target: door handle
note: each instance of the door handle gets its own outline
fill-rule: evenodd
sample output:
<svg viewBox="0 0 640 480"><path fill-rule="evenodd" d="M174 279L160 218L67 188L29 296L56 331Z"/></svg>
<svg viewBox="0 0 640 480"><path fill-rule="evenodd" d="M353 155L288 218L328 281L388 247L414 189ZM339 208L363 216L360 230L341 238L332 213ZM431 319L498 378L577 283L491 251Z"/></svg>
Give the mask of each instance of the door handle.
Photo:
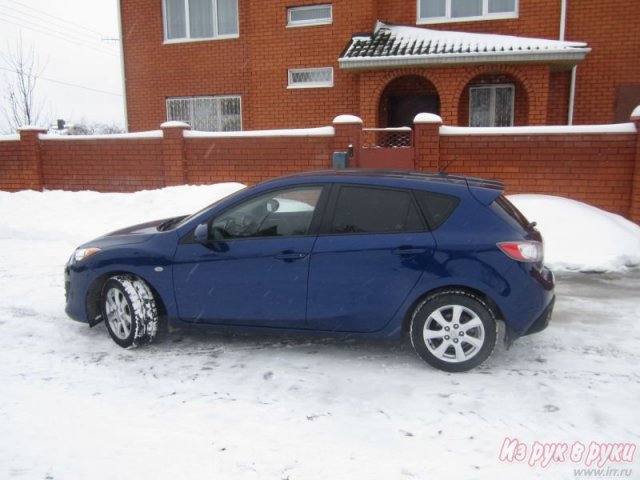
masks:
<svg viewBox="0 0 640 480"><path fill-rule="evenodd" d="M284 251L279 254L277 254L275 258L287 261L292 261L301 259L306 257L307 253L296 252L288 251Z"/></svg>
<svg viewBox="0 0 640 480"><path fill-rule="evenodd" d="M421 247L406 246L402 246L393 250L392 252L394 255L409 256L425 253L427 250L427 248Z"/></svg>

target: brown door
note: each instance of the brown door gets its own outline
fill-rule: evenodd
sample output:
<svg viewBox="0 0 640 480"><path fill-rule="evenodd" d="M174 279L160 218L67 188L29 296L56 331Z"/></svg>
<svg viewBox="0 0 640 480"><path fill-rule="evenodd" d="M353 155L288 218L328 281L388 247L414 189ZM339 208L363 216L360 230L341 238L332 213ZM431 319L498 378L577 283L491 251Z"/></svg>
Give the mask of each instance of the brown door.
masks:
<svg viewBox="0 0 640 480"><path fill-rule="evenodd" d="M430 113L439 114L439 97L436 95L410 95L408 96L393 96L389 97L388 121L388 127L413 127L413 121L416 115L420 113Z"/></svg>

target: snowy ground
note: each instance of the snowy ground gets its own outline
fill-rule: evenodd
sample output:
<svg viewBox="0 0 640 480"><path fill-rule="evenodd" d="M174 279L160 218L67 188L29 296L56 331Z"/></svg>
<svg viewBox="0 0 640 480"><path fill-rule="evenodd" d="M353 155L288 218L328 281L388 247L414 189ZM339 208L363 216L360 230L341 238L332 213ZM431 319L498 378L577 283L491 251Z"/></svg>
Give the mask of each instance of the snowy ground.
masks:
<svg viewBox="0 0 640 480"><path fill-rule="evenodd" d="M67 319L63 310L63 265L76 245L97 235L139 221L192 211L241 186L221 185L210 187L192 187L129 195L63 192L0 194L0 478L35 479L202 479L447 478L458 479L533 478L574 479L574 469L586 466L563 461L546 467L498 460L506 436L533 447L534 442L639 443L640 358L640 270L636 268L602 274L562 273L558 274L558 301L552 325L540 334L520 339L508 352L500 348L486 364L467 374L448 374L429 368L404 344L265 336L241 336L177 332L142 350L122 350L110 340L103 324L93 329ZM640 478L637 451L632 464L610 462L604 467L633 469L629 478ZM629 263L617 256L606 267ZM628 241L633 242L636 232L630 226ZM590 257L604 257L592 251Z"/></svg>

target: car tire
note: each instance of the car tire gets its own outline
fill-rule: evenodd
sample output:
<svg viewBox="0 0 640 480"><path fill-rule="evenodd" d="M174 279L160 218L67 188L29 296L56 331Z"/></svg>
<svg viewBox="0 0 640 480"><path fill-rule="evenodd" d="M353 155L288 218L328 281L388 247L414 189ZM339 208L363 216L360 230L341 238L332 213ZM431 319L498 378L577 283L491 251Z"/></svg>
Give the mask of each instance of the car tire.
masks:
<svg viewBox="0 0 640 480"><path fill-rule="evenodd" d="M104 284L101 301L102 315L110 335L114 342L124 348L134 347L152 342L158 332L158 312L153 294L147 284L142 280L136 277L127 275L118 275L111 278Z"/></svg>
<svg viewBox="0 0 640 480"><path fill-rule="evenodd" d="M495 348L497 337L497 323L490 307L480 298L470 293L462 291L444 291L429 296L421 302L414 311L410 327L411 342L415 351L425 362L438 369L449 372L460 372L467 371L479 365L489 357Z"/></svg>

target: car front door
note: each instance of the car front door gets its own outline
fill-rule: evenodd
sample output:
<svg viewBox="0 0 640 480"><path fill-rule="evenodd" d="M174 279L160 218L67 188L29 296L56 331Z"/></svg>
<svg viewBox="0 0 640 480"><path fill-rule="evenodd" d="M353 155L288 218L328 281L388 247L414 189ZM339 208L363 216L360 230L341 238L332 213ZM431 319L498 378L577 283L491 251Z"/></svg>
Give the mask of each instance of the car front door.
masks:
<svg viewBox="0 0 640 480"><path fill-rule="evenodd" d="M420 278L430 261L435 245L432 234L427 231L411 192L403 190L351 185L344 185L335 189L328 207L328 214L311 255L307 317L310 328L332 331L357 332L373 332L384 328L398 310Z"/></svg>
<svg viewBox="0 0 640 480"><path fill-rule="evenodd" d="M308 272L311 251L316 239L315 224L324 187L315 185L276 190L250 198L225 210L207 223L210 240L203 242L196 239L194 233L185 237L178 246L174 261L174 286L179 314L183 321L198 323L305 328L305 322Z"/></svg>

